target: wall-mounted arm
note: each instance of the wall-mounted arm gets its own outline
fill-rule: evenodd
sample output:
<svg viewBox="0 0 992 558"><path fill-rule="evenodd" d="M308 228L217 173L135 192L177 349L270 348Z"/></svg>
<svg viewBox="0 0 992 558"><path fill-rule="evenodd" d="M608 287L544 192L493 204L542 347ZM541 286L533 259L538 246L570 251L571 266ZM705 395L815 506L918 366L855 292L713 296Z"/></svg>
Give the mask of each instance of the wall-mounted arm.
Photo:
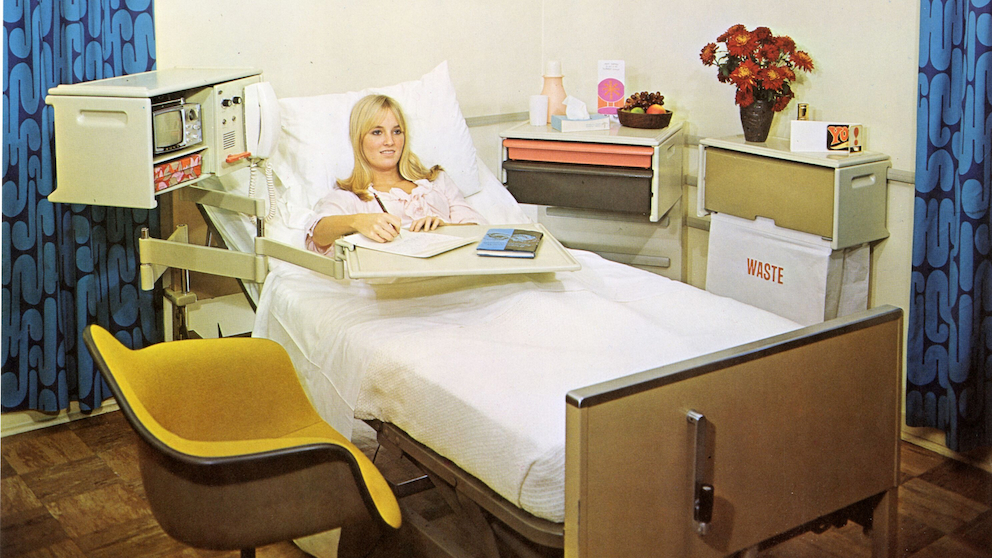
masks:
<svg viewBox="0 0 992 558"><path fill-rule="evenodd" d="M259 283L263 282L268 270L268 256L284 261L339 279L344 278L344 263L340 260L334 259L283 243L263 237L262 219L258 219L259 227L253 253L189 244L187 229L183 224L166 240L150 238L145 230L139 241L139 249L141 268L141 288L149 291L168 268L182 269ZM184 199L240 213L257 216L264 215L266 210L263 200L228 192L197 186L189 186L183 190Z"/></svg>

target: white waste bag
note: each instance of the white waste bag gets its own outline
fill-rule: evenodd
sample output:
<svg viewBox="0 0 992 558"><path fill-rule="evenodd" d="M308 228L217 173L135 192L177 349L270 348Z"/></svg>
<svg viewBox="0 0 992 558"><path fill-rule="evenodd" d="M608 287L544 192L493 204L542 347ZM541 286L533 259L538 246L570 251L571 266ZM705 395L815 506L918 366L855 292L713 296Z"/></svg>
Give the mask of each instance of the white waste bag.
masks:
<svg viewBox="0 0 992 558"><path fill-rule="evenodd" d="M867 307L869 252L868 244L834 252L829 241L815 235L778 227L770 220L759 218L753 221L723 214L712 214L708 246L706 290L770 311L804 325L811 325L835 317L863 310Z"/></svg>

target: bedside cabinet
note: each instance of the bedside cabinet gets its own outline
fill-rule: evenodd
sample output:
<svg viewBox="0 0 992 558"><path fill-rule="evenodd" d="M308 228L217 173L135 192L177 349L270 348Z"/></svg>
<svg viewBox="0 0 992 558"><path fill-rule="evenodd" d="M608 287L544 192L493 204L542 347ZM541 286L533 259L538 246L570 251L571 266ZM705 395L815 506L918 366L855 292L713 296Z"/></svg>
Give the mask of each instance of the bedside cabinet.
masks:
<svg viewBox="0 0 992 558"><path fill-rule="evenodd" d="M825 153L791 152L788 140L773 137L763 143L748 143L740 136L700 140L699 155L698 209L701 216L709 212L724 213L752 220L758 216L771 219L780 227L817 235L830 241L832 249L837 250L886 238L887 170L891 164L888 155L873 152L847 153Z"/></svg>
<svg viewBox="0 0 992 558"><path fill-rule="evenodd" d="M607 131L561 133L548 126L533 126L524 122L502 132L501 178L512 195L536 213L538 221L567 247L592 251L612 260L632 265L678 280L682 280L682 239L683 125L678 121L661 130L634 129L615 124Z"/></svg>
<svg viewBox="0 0 992 558"><path fill-rule="evenodd" d="M712 213L707 250L706 290L764 309L807 326L868 308L871 242L886 238L887 176L890 157L874 152L838 153L791 152L788 139L772 138L762 143L748 143L740 136L699 141L698 214Z"/></svg>

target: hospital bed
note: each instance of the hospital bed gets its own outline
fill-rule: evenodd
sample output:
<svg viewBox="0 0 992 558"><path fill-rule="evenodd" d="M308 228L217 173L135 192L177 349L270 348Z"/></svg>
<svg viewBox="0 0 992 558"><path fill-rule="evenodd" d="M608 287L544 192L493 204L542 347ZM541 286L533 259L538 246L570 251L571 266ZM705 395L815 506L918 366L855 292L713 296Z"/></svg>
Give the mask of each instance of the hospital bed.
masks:
<svg viewBox="0 0 992 558"><path fill-rule="evenodd" d="M477 528L487 556L508 550L521 556L726 556L801 529L818 529L855 520L870 530L873 556L895 556L902 312L886 307L804 328L773 314L577 250L579 272L370 280L335 279L298 265L270 261L263 289L251 293L256 305L255 335L275 339L287 349L317 410L347 436L357 418L376 426L380 443L396 448L426 470L430 479ZM366 92L282 100L283 135L272 162L277 180L278 216L266 226L266 236L300 247L310 209L337 176L345 176L351 163L346 124L350 105ZM396 97L408 114L413 148L428 164L441 163L456 180L469 202L493 224L522 223L527 219L497 178L476 158L444 65L419 80L376 90ZM204 205L204 213L230 249L251 252L256 225L247 217ZM432 547L425 555L457 555L458 549L436 539L428 522L405 510L418 547ZM245 182L230 176L212 187L239 192Z"/></svg>

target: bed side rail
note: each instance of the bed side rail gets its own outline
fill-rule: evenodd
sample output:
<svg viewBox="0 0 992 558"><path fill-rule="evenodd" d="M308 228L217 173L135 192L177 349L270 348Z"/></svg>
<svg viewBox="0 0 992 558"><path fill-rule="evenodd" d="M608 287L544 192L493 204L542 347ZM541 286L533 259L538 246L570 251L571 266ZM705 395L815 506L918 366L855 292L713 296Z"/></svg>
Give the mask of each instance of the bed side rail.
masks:
<svg viewBox="0 0 992 558"><path fill-rule="evenodd" d="M667 556L720 557L752 546L792 528L885 493L883 510L876 509L875 555L892 554L894 488L898 483L899 418L902 376L902 310L883 307L728 350L572 391L567 398L565 552L572 557L641 556L663 549ZM712 488L712 517L705 529L700 529L698 489L700 473ZM697 455L696 442L706 444Z"/></svg>

